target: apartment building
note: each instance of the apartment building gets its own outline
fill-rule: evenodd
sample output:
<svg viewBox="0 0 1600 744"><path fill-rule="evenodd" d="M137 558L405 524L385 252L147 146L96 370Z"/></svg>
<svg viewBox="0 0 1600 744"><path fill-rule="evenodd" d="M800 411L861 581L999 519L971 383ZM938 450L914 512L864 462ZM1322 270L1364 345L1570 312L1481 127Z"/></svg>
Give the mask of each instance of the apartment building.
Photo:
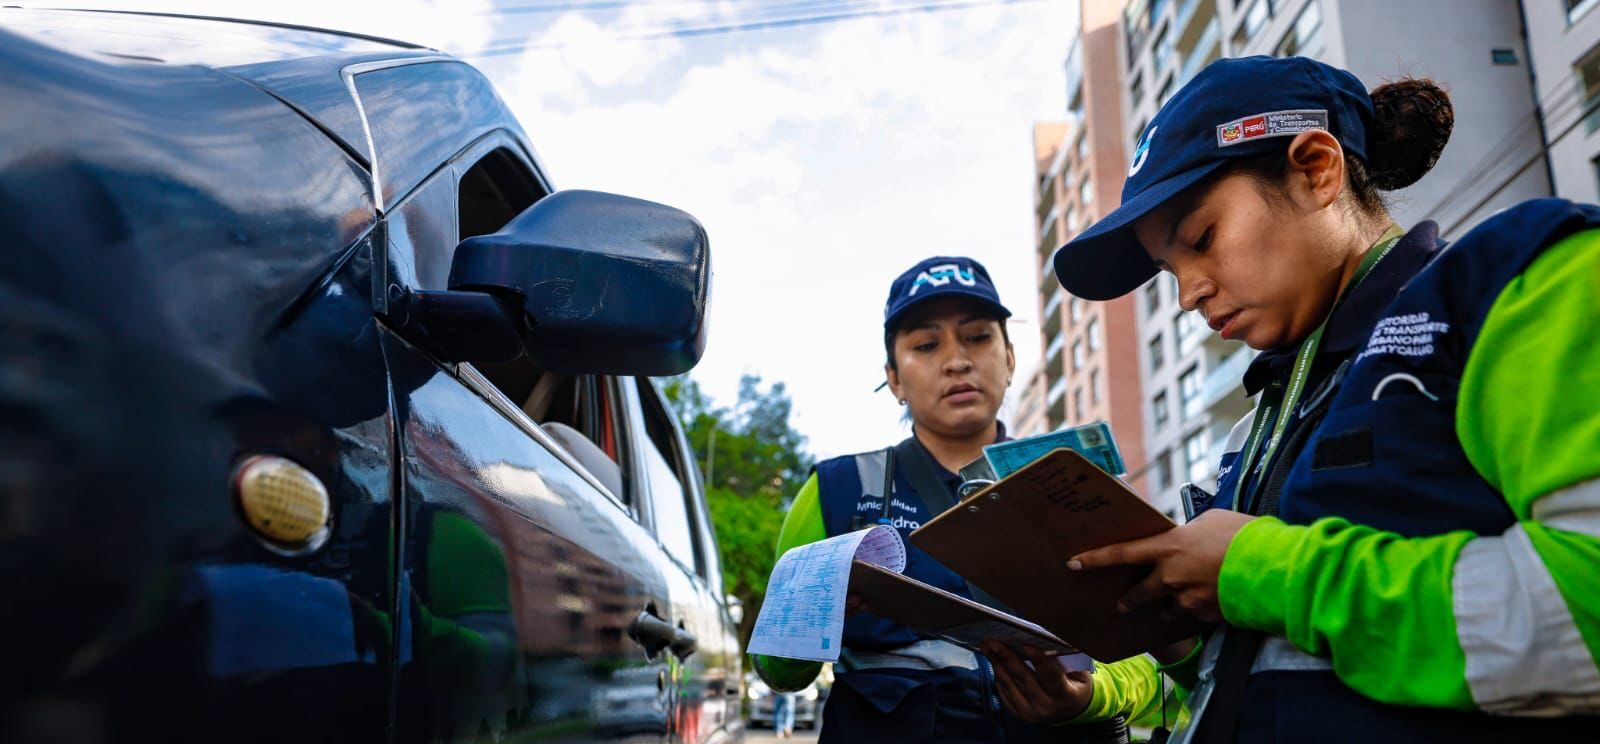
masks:
<svg viewBox="0 0 1600 744"><path fill-rule="evenodd" d="M1042 367L1044 427L1049 430L1101 420L1109 422L1129 469L1128 481L1141 493L1150 494L1146 482L1137 321L1133 298L1091 303L1065 294L1056 280L1051 259L1056 248L1118 205L1126 164L1123 139L1121 70L1119 66L1086 62L1116 58L1120 45L1120 4L1087 2L1080 4L1080 29L1066 61L1069 121L1036 125L1034 132L1037 246L1033 256L1039 278L1041 331L1045 348Z"/></svg>
<svg viewBox="0 0 1600 744"><path fill-rule="evenodd" d="M1543 167L1520 167L1542 153L1543 144L1537 123L1517 3L1506 0L1292 0L1134 0L1123 7L1120 65L1125 84L1123 146L1130 149L1161 105L1208 63L1222 57L1260 54L1311 56L1355 72L1370 88L1402 75L1434 78L1450 92L1457 116L1454 134L1434 172L1414 186L1391 196L1391 210L1402 225L1436 219L1448 239L1500 208L1550 192L1550 179ZM1174 281L1163 274L1136 293L1150 488L1166 494L1184 480L1214 487L1214 467L1232 424L1250 412L1239 381L1254 353L1239 343L1222 341L1195 313L1181 311ZM1578 33L1572 33L1562 51L1551 54L1545 62L1573 74L1585 64ZM1110 57L1097 57L1096 64L1109 64ZM1568 28L1582 30L1562 17Z"/></svg>
<svg viewBox="0 0 1600 744"><path fill-rule="evenodd" d="M1522 159L1507 167L1548 170L1556 195L1583 202L1600 203L1600 11L1600 0L1528 0L1522 3L1528 34L1528 50L1539 101L1539 128L1547 149L1545 159Z"/></svg>
<svg viewBox="0 0 1600 744"><path fill-rule="evenodd" d="M1020 438L1051 431L1046 413L1045 397L1048 390L1042 363L1032 371L1013 385L1006 400L1007 409L1001 418L1009 423L1008 433L1013 437Z"/></svg>

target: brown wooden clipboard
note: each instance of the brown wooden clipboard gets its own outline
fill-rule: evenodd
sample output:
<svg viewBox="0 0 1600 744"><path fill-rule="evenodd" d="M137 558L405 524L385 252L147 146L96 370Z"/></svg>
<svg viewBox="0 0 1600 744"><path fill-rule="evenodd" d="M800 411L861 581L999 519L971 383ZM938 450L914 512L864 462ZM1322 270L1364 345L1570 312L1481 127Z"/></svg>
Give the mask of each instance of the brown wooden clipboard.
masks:
<svg viewBox="0 0 1600 744"><path fill-rule="evenodd" d="M910 542L1030 620L1098 660L1108 662L1143 653L1155 647L1198 635L1202 624L1180 612L1162 620L1166 605L1157 602L1124 615L1116 611L1116 601L1148 573L1144 567L1120 567L1077 572L1066 569L1067 558L1085 550L1155 535L1176 525L1116 478L1105 473L1077 452L1064 448L1052 452L968 498L911 533Z"/></svg>

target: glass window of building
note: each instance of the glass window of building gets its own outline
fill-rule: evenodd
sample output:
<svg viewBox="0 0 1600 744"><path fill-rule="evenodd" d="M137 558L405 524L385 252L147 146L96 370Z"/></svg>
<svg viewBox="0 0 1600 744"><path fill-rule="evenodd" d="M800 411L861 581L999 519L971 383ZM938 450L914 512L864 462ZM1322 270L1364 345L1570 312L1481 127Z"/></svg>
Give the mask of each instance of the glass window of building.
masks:
<svg viewBox="0 0 1600 744"><path fill-rule="evenodd" d="M1089 378L1090 397L1092 403L1098 404L1102 397L1099 370L1095 369L1090 371Z"/></svg>
<svg viewBox="0 0 1600 744"><path fill-rule="evenodd" d="M1203 428L1184 438L1185 463L1188 481L1196 483L1203 482L1212 473L1212 464L1208 461L1209 439L1207 431Z"/></svg>
<svg viewBox="0 0 1600 744"><path fill-rule="evenodd" d="M1180 402L1183 419L1187 420L1201 413L1202 409L1201 405L1203 384L1197 366L1192 366L1180 375L1179 382Z"/></svg>
<svg viewBox="0 0 1600 744"><path fill-rule="evenodd" d="M1089 150L1087 138L1085 131L1080 131L1077 140L1075 149L1077 157L1080 163L1086 163L1089 156Z"/></svg>
<svg viewBox="0 0 1600 744"><path fill-rule="evenodd" d="M1132 137L1130 143L1130 149L1136 149L1139 142L1147 125L1148 121L1141 121L1138 125L1131 130Z"/></svg>
<svg viewBox="0 0 1600 744"><path fill-rule="evenodd" d="M1092 205L1094 201L1094 195L1092 187L1092 181L1086 173L1079 187L1079 194L1081 203L1086 207Z"/></svg>
<svg viewBox="0 0 1600 744"><path fill-rule="evenodd" d="M1089 352L1098 351L1103 345L1103 338L1098 317L1089 321L1087 328L1087 338Z"/></svg>
<svg viewBox="0 0 1600 744"><path fill-rule="evenodd" d="M1169 404L1166 390L1163 390L1154 396L1151 403L1152 411L1152 423L1155 430L1159 431L1163 429L1170 418Z"/></svg>
<svg viewBox="0 0 1600 744"><path fill-rule="evenodd" d="M1318 0L1311 0L1296 19L1292 27L1280 43L1276 51L1277 56L1317 56L1321 51L1321 39L1322 17Z"/></svg>
<svg viewBox="0 0 1600 744"><path fill-rule="evenodd" d="M1164 363L1164 338L1159 332L1148 342L1148 351L1150 370L1153 374L1160 370Z"/></svg>
<svg viewBox="0 0 1600 744"><path fill-rule="evenodd" d="M1074 420L1081 421L1085 418L1085 407L1083 399L1083 391L1081 387L1075 387L1072 394Z"/></svg>
<svg viewBox="0 0 1600 744"><path fill-rule="evenodd" d="M1143 77L1141 72L1134 75L1129 87L1130 97L1133 107L1137 108L1142 103L1143 89Z"/></svg>
<svg viewBox="0 0 1600 744"><path fill-rule="evenodd" d="M1084 301L1074 295L1069 303L1069 317L1072 323L1076 323L1081 320L1084 307Z"/></svg>
<svg viewBox="0 0 1600 744"><path fill-rule="evenodd" d="M1153 317L1158 311L1161 300L1161 277L1158 275L1149 282L1144 288L1145 306L1147 316Z"/></svg>
<svg viewBox="0 0 1600 744"><path fill-rule="evenodd" d="M1234 35L1233 46L1233 54L1242 54L1246 45L1253 39L1266 24L1271 14L1270 0L1256 0L1244 14L1244 20Z"/></svg>
<svg viewBox="0 0 1600 744"><path fill-rule="evenodd" d="M1165 105L1174 93L1176 84L1176 75L1169 75L1157 96L1157 104L1158 108Z"/></svg>
<svg viewBox="0 0 1600 744"><path fill-rule="evenodd" d="M1569 25L1573 24L1580 18L1591 10L1597 5L1600 5L1600 0L1564 0L1566 9L1566 16Z"/></svg>
<svg viewBox="0 0 1600 744"><path fill-rule="evenodd" d="M1201 320L1198 312L1180 310L1174 319L1175 331L1175 337L1178 348L1178 354L1182 356L1197 347L1204 337L1206 328Z"/></svg>
<svg viewBox="0 0 1600 744"><path fill-rule="evenodd" d="M1600 45L1589 51L1577 66L1576 74L1580 82L1583 99L1582 109L1589 112L1585 118L1585 130L1590 133L1600 130L1600 108L1595 105L1600 102Z"/></svg>
<svg viewBox="0 0 1600 744"><path fill-rule="evenodd" d="M1155 72L1158 76L1166 68L1172 57L1174 48L1169 26L1164 25L1157 34L1154 46L1155 52Z"/></svg>
<svg viewBox="0 0 1600 744"><path fill-rule="evenodd" d="M1156 459L1152 468L1153 473L1152 478L1154 490L1160 491L1169 488L1172 484L1172 476L1170 452L1164 450Z"/></svg>
<svg viewBox="0 0 1600 744"><path fill-rule="evenodd" d="M1084 351L1082 338L1073 342L1072 347L1072 364L1073 371L1079 370L1085 365L1086 359L1086 355Z"/></svg>

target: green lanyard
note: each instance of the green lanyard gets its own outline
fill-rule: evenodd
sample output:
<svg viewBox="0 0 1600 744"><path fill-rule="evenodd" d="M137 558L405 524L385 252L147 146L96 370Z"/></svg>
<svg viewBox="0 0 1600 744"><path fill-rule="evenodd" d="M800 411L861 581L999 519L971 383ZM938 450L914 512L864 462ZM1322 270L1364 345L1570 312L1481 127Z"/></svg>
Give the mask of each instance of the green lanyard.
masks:
<svg viewBox="0 0 1600 744"><path fill-rule="evenodd" d="M1340 303L1361 283L1371 270L1392 248L1405 233L1398 225L1392 224L1366 254L1353 275L1352 279L1322 322L1300 345L1286 391L1279 383L1274 383L1264 394L1261 404L1257 406L1251 432L1239 462L1240 476L1236 481L1233 497L1234 509L1243 511L1247 507L1239 501L1255 467L1271 462L1288 427L1291 412L1302 394L1314 359L1329 320ZM1267 422L1274 420L1273 414L1275 410L1280 412L1276 418L1265 452L1258 463L1255 458L1261 446ZM1278 396L1272 393L1283 390Z"/></svg>

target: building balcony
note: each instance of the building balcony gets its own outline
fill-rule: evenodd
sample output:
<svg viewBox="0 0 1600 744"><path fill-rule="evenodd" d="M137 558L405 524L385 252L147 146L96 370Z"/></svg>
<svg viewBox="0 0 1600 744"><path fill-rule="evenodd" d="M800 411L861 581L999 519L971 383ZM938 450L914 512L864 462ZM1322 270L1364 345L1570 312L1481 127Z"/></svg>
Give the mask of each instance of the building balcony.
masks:
<svg viewBox="0 0 1600 744"><path fill-rule="evenodd" d="M1215 60L1220 52L1219 47L1222 35L1220 18L1213 16L1201 35L1200 40L1188 54L1179 73L1178 84L1180 88L1191 79L1208 63Z"/></svg>
<svg viewBox="0 0 1600 744"><path fill-rule="evenodd" d="M1196 49L1196 41L1203 33L1203 25L1199 22L1208 19L1217 19L1217 10L1215 0L1184 0L1177 11L1172 29L1179 51Z"/></svg>
<svg viewBox="0 0 1600 744"><path fill-rule="evenodd" d="M1248 346L1241 345L1207 372L1203 384L1200 400L1201 409L1210 409L1240 388L1244 373L1257 353Z"/></svg>
<svg viewBox="0 0 1600 744"><path fill-rule="evenodd" d="M1052 407L1062 398L1065 392L1067 382L1065 377L1059 377L1049 390L1046 396L1046 405Z"/></svg>
<svg viewBox="0 0 1600 744"><path fill-rule="evenodd" d="M1041 265L1042 269L1040 273L1039 286L1039 290L1040 294L1045 295L1059 290L1060 286L1053 270L1053 266L1050 262L1050 258L1053 254L1053 248L1052 253L1041 257Z"/></svg>
<svg viewBox="0 0 1600 744"><path fill-rule="evenodd" d="M1069 101L1081 98L1081 88L1083 72L1081 35L1072 45L1064 65L1065 71L1067 97Z"/></svg>
<svg viewBox="0 0 1600 744"><path fill-rule="evenodd" d="M1047 361L1054 361L1064 348L1065 342L1065 334L1056 333L1053 337L1045 352L1045 357Z"/></svg>
<svg viewBox="0 0 1600 744"><path fill-rule="evenodd" d="M1061 331L1062 323L1061 302L1060 298L1062 291L1054 288L1049 291L1049 295L1055 298L1052 305L1047 303L1044 313L1044 320L1040 328L1046 339L1057 337Z"/></svg>
<svg viewBox="0 0 1600 744"><path fill-rule="evenodd" d="M1043 313L1046 318L1048 318L1059 309L1063 301L1063 292L1058 291L1051 294L1044 307Z"/></svg>

